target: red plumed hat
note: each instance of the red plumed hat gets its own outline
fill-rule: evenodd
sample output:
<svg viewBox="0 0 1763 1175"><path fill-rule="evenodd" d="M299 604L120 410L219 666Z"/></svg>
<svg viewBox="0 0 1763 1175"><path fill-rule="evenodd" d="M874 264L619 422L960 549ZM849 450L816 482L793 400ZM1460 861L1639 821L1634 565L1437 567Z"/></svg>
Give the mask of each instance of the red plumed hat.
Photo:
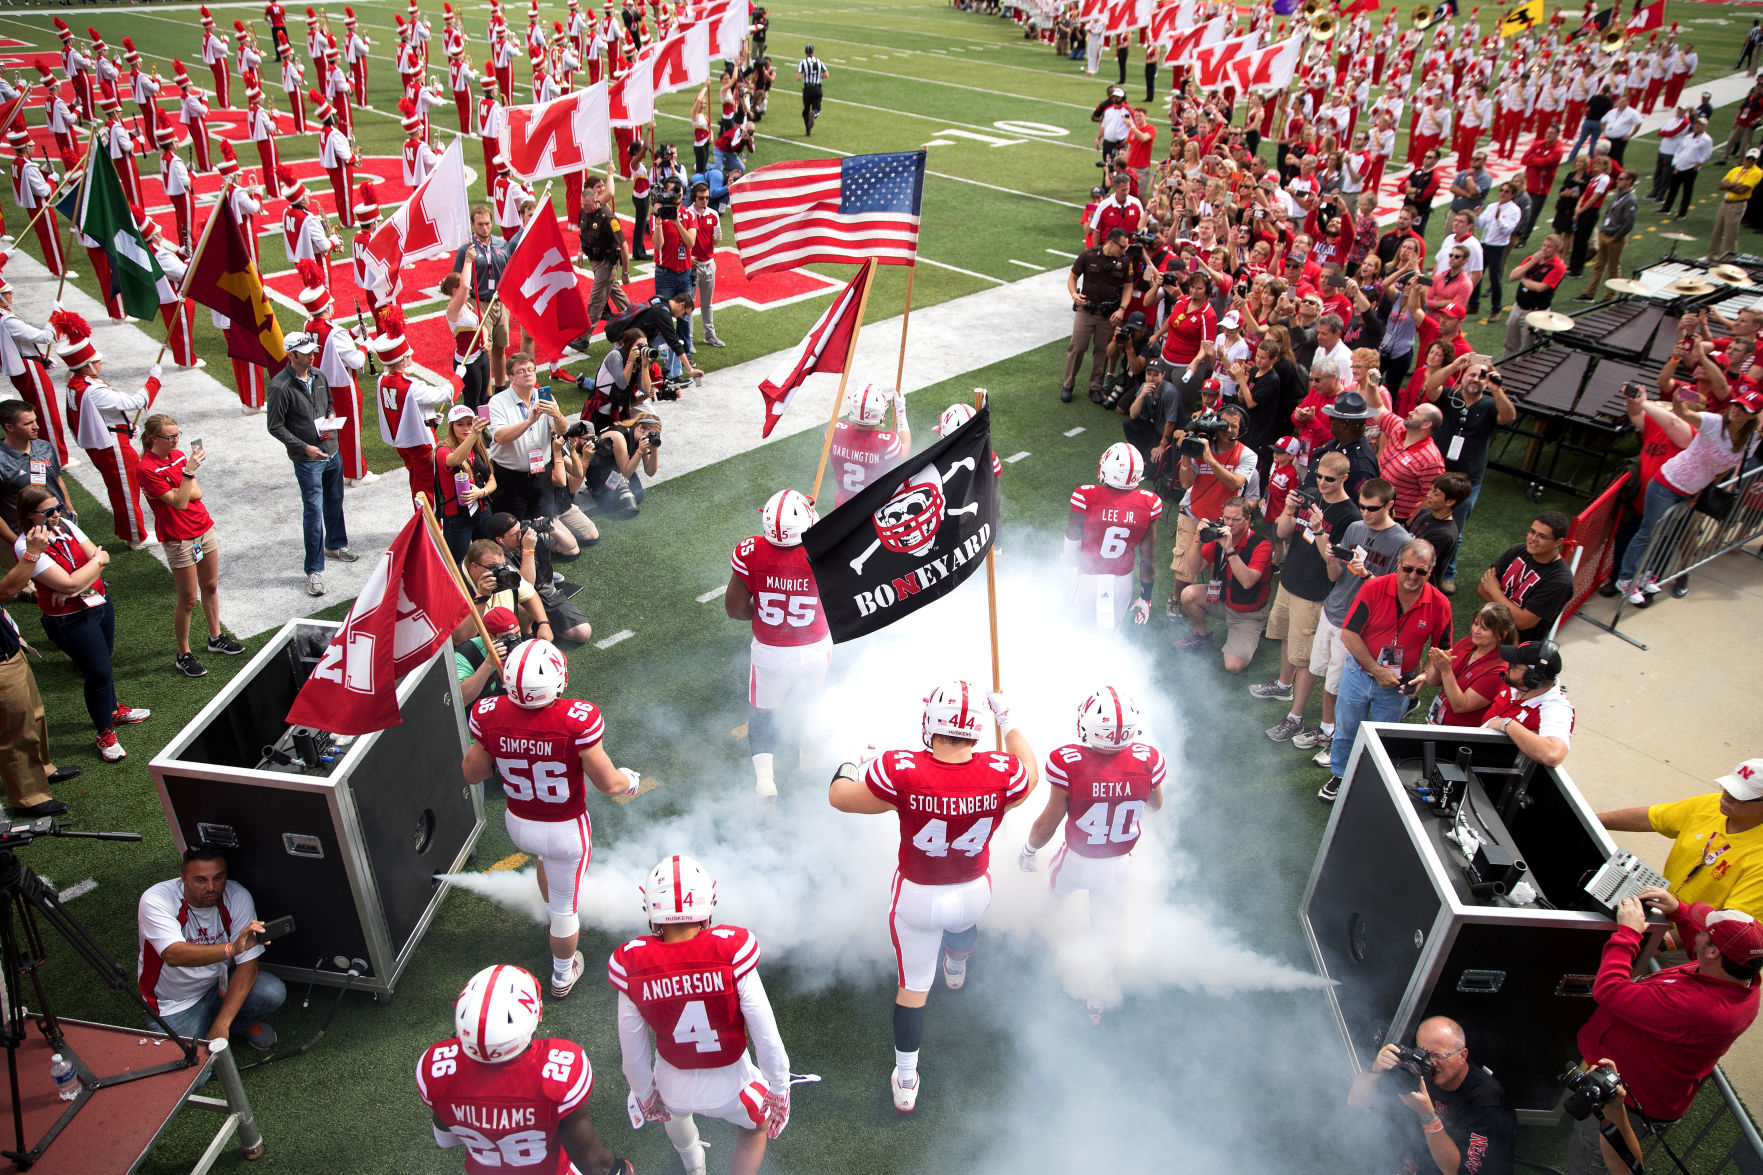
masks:
<svg viewBox="0 0 1763 1175"><path fill-rule="evenodd" d="M303 284L298 294L299 300L309 313L315 315L324 307L332 303L331 295L321 267L314 260L302 258L296 261L297 272Z"/></svg>
<svg viewBox="0 0 1763 1175"><path fill-rule="evenodd" d="M56 346L56 355L71 369L82 367L103 357L91 340L91 328L84 318L68 310L63 309L52 312L49 324L63 341Z"/></svg>
<svg viewBox="0 0 1763 1175"><path fill-rule="evenodd" d="M392 305L380 313L381 332L370 345L382 362L388 365L409 359L411 355L411 348L404 333L405 323L402 307Z"/></svg>

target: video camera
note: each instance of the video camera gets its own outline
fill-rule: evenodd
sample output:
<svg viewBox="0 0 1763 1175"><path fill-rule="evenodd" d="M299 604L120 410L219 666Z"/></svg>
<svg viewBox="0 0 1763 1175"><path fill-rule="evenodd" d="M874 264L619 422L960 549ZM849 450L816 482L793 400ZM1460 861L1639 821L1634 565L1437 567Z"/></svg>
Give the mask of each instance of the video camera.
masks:
<svg viewBox="0 0 1763 1175"><path fill-rule="evenodd" d="M1233 422L1214 411L1208 411L1195 416L1189 420L1185 427L1186 434L1181 441L1182 455L1198 459L1204 456L1208 443L1216 451L1218 441L1228 435Z"/></svg>
<svg viewBox="0 0 1763 1175"><path fill-rule="evenodd" d="M1131 235L1126 251L1126 256L1135 261L1143 260L1146 249L1155 245L1158 239L1155 233L1140 231Z"/></svg>
<svg viewBox="0 0 1763 1175"><path fill-rule="evenodd" d="M1573 1065L1559 1079L1569 1092L1563 1104L1567 1112L1577 1120L1583 1120L1594 1114L1602 1117L1601 1108L1619 1096L1622 1078L1615 1070L1599 1066Z"/></svg>

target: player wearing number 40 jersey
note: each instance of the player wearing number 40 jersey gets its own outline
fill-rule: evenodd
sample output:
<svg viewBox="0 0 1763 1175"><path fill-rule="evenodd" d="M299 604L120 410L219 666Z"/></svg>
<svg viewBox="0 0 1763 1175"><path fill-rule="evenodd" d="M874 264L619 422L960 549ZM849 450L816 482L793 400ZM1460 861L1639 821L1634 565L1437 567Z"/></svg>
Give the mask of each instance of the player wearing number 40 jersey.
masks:
<svg viewBox="0 0 1763 1175"><path fill-rule="evenodd" d="M911 435L905 416L903 396L896 390L890 398L871 382L852 392L846 403L846 418L836 423L830 444L829 459L835 483L835 507L843 504L900 461L911 450ZM881 428L891 404L896 428L890 431Z"/></svg>
<svg viewBox="0 0 1763 1175"><path fill-rule="evenodd" d="M1078 574L1070 610L1075 623L1112 629L1120 626L1130 608L1135 624L1147 623L1155 580L1156 522L1162 515L1162 503L1156 494L1138 487L1146 471L1143 458L1134 446L1123 442L1112 445L1100 459L1097 484L1078 486L1071 495L1065 549L1067 563L1076 567ZM1137 600L1132 595L1132 574L1136 551L1140 580Z"/></svg>
<svg viewBox="0 0 1763 1175"><path fill-rule="evenodd" d="M725 612L733 619L752 622L747 736L756 778L756 793L762 805L774 802L777 795L774 773L777 711L793 696L818 690L828 669L832 643L814 577L802 544L802 534L818 520L812 502L796 490L782 490L772 496L761 510L763 534L746 538L736 545L731 558L732 571L725 593Z"/></svg>
<svg viewBox="0 0 1763 1175"><path fill-rule="evenodd" d="M745 928L710 924L716 901L714 881L695 860L677 854L656 865L641 892L652 933L615 949L608 964L609 981L618 992L618 1024L624 1072L630 1089L633 1125L660 1120L689 1175L704 1175L706 1164L693 1114L702 1113L733 1123L740 1132L730 1164L731 1175L755 1175L769 1140L781 1134L789 1117L789 1063L767 995L757 973L759 945ZM750 1040L760 1061L756 1068L746 1051ZM657 1058L649 1051L652 1030Z"/></svg>
<svg viewBox="0 0 1763 1175"><path fill-rule="evenodd" d="M494 772L500 779L507 797L505 823L514 845L538 859L537 878L549 911L553 972L550 989L553 998L566 998L584 968L583 955L577 950L579 890L591 856L591 828L585 805L588 784L606 794L635 796L640 776L633 770L615 768L602 743L604 729L600 713L594 704L561 697L567 682L567 662L551 642L537 639L518 644L504 666L505 695L483 698L473 706L468 724L474 740L465 753L461 769L467 783L480 784Z"/></svg>
<svg viewBox="0 0 1763 1175"><path fill-rule="evenodd" d="M523 968L500 964L482 970L467 983L455 1005L456 1036L426 1049L416 1067L418 1093L431 1111L435 1142L444 1149L464 1147L467 1175L498 1175L511 1168L543 1175L634 1175L632 1167L601 1143L584 1108L592 1087L592 1069L581 1046L565 1039L534 1037L544 1011L537 980Z"/></svg>
<svg viewBox="0 0 1763 1175"><path fill-rule="evenodd" d="M1027 799L1037 780L1033 750L1021 732L1013 729L1005 697L995 692L985 696L1009 753L978 752L982 726L980 694L965 681L955 680L938 687L925 700L921 731L926 750L883 751L862 769L844 763L831 781L829 801L841 812L898 815L901 840L889 919L899 975L894 1011L895 1067L890 1079L895 1108L902 1113L912 1112L919 1091L918 1056L923 1034L924 1008L941 954L946 985L956 991L965 984L967 960L977 944L977 922L990 904L989 843L1006 811Z"/></svg>

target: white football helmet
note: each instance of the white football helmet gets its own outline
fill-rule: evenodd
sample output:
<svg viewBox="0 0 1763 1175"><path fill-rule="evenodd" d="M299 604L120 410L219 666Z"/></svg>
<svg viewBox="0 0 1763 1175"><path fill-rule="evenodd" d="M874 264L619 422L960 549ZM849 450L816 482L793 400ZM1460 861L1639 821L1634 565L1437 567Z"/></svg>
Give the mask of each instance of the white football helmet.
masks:
<svg viewBox="0 0 1763 1175"><path fill-rule="evenodd" d="M940 437L948 436L965 424L975 416L975 410L970 404L958 403L947 408L941 413L934 431Z"/></svg>
<svg viewBox="0 0 1763 1175"><path fill-rule="evenodd" d="M804 532L818 521L818 515L811 501L804 495L792 488L776 492L762 508L762 525L765 538L775 546L788 547L799 545Z"/></svg>
<svg viewBox="0 0 1763 1175"><path fill-rule="evenodd" d="M531 639L518 645L505 663L505 690L510 699L521 708L538 709L546 707L560 697L568 682L567 662L560 650L547 640Z"/></svg>
<svg viewBox="0 0 1763 1175"><path fill-rule="evenodd" d="M864 427L875 428L884 420L892 398L871 382L866 383L848 395L845 415L854 422Z"/></svg>
<svg viewBox="0 0 1763 1175"><path fill-rule="evenodd" d="M880 542L891 551L912 554L928 548L934 541L948 506L939 473L934 465L928 465L907 480L893 496L871 516Z"/></svg>
<svg viewBox="0 0 1763 1175"><path fill-rule="evenodd" d="M716 902L715 881L699 863L687 856L675 855L662 860L654 867L641 891L650 926L703 922L709 921Z"/></svg>
<svg viewBox="0 0 1763 1175"><path fill-rule="evenodd" d="M1100 459L1098 475L1102 483L1119 490L1130 490L1137 486L1144 476L1145 462L1137 448L1127 442L1117 442L1109 447Z"/></svg>
<svg viewBox="0 0 1763 1175"><path fill-rule="evenodd" d="M938 686L925 698L922 722L922 739L927 750L931 747L933 734L976 741L980 738L985 701L983 693L958 678Z"/></svg>
<svg viewBox="0 0 1763 1175"><path fill-rule="evenodd" d="M1105 686L1088 696L1080 708L1077 726L1080 741L1092 748L1105 751L1117 751L1136 741L1140 728L1140 713L1132 699L1113 686Z"/></svg>
<svg viewBox="0 0 1763 1175"><path fill-rule="evenodd" d="M543 1007L539 983L529 971L514 965L494 965L481 970L468 981L455 1003L455 1031L467 1055L480 1062L498 1064L515 1059L525 1051L535 1034L542 1019Z"/></svg>

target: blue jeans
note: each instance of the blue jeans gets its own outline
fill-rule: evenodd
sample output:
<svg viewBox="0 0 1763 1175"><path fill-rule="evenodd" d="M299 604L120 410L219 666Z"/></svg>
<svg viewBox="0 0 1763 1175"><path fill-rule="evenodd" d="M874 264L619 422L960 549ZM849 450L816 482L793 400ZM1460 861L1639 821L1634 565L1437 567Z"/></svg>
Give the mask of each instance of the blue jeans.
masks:
<svg viewBox="0 0 1763 1175"><path fill-rule="evenodd" d="M1442 574L1443 578L1455 578L1458 554L1463 550L1463 542L1468 520L1479 496L1482 483L1479 479L1473 483L1471 491L1467 497L1453 508L1453 518L1458 528L1458 541Z"/></svg>
<svg viewBox="0 0 1763 1175"><path fill-rule="evenodd" d="M278 977L260 969L253 985L235 1016L232 1033L243 1033L280 1007L285 1001L287 993L284 982ZM179 1012L163 1016L167 1024L181 1037L204 1039L211 1023L220 1010L224 997L217 983L195 1004ZM150 1020L147 1026L158 1029Z"/></svg>
<svg viewBox="0 0 1763 1175"><path fill-rule="evenodd" d="M1579 133L1566 160L1570 166L1578 154L1582 144L1587 144L1589 150L1595 150L1599 138L1602 132L1603 123L1602 119L1596 119L1586 118L1582 123Z"/></svg>
<svg viewBox="0 0 1763 1175"><path fill-rule="evenodd" d="M1338 778L1343 777L1361 723L1367 720L1386 722L1399 721L1405 714L1407 699L1396 687L1379 687L1372 677L1351 656L1343 670L1336 705L1336 728L1330 747L1331 773Z"/></svg>
<svg viewBox="0 0 1763 1175"><path fill-rule="evenodd" d="M725 182L731 182L745 171L739 152L726 151L718 147L715 151L716 165L724 174Z"/></svg>
<svg viewBox="0 0 1763 1175"><path fill-rule="evenodd" d="M85 703L96 734L113 729L117 703L114 686L112 659L115 618L114 608L107 599L102 605L65 616L42 615L41 621L49 640L66 653L82 677Z"/></svg>
<svg viewBox="0 0 1763 1175"><path fill-rule="evenodd" d="M1654 530L1664 513L1687 498L1674 492L1658 480L1654 480L1647 489L1643 514L1638 531L1623 552L1618 575L1619 581L1633 581L1640 569L1639 565L1652 538Z"/></svg>
<svg viewBox="0 0 1763 1175"><path fill-rule="evenodd" d="M665 299L679 294L693 292L695 285L695 275L692 269L681 272L673 271L657 265L653 272L654 287L656 295ZM691 323L693 318L689 315L685 319L674 318L675 329L688 351L692 351Z"/></svg>
<svg viewBox="0 0 1763 1175"><path fill-rule="evenodd" d="M340 454L334 453L321 460L295 460L294 468L302 499L302 519L304 543L304 573L309 575L321 572L325 569L325 552L348 546L343 509L343 478Z"/></svg>

